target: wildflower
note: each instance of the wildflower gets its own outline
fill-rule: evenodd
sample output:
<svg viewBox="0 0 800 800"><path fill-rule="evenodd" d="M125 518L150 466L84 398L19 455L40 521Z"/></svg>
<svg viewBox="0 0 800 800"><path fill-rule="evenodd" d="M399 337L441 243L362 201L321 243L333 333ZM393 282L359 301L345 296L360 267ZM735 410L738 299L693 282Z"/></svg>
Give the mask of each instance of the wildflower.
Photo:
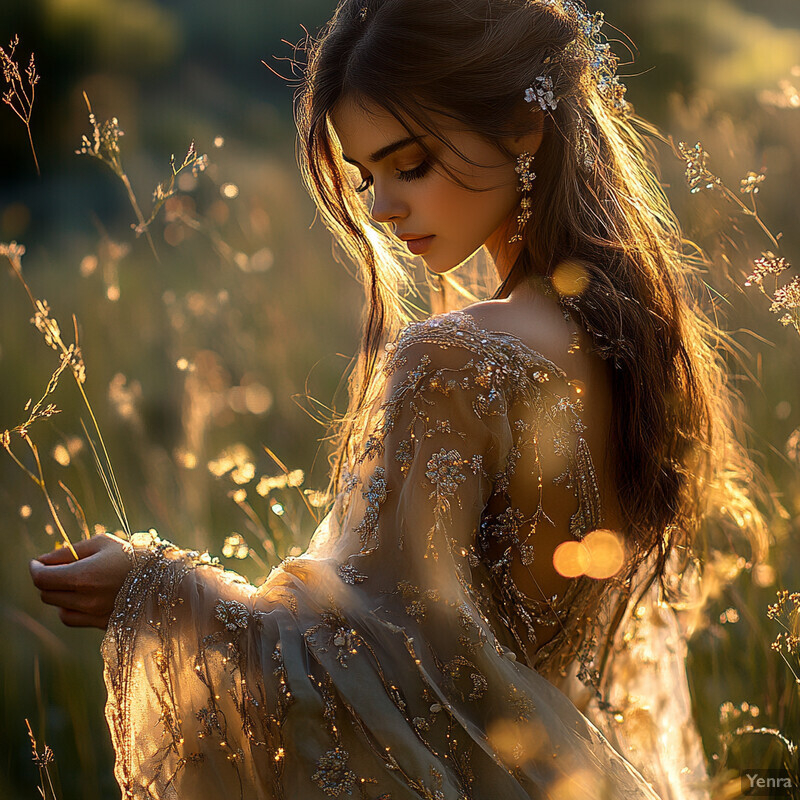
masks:
<svg viewBox="0 0 800 800"><path fill-rule="evenodd" d="M711 189L722 184L720 179L711 173L706 166L708 155L699 142L691 148L681 141L678 146L686 164L686 177L691 193L696 193L704 189Z"/></svg>
<svg viewBox="0 0 800 800"><path fill-rule="evenodd" d="M148 220L140 219L139 224L132 226L137 235L147 231L163 205L176 194L175 179L181 171L187 168L191 168L194 177L205 170L208 164L207 154L198 155L195 146L194 140L192 140L181 165L176 167L175 155L171 153L170 162L171 174L167 180L158 184L152 196L154 206Z"/></svg>
<svg viewBox="0 0 800 800"><path fill-rule="evenodd" d="M35 765L41 769L46 767L55 760L53 751L50 746L45 744L44 748L41 754L38 751L38 746L30 725L29 721L25 719L32 748L32 757Z"/></svg>
<svg viewBox="0 0 800 800"><path fill-rule="evenodd" d="M68 363L73 372L76 379L81 384L85 383L86 377L86 371L80 347L71 343L67 349L66 353L62 354L62 360Z"/></svg>
<svg viewBox="0 0 800 800"><path fill-rule="evenodd" d="M92 137L91 141L84 133L81 138L81 147L74 152L79 155L87 155L101 160L114 170L117 175L121 174L121 166L119 161L120 151L119 140L125 133L119 126L119 122L116 117L99 124L94 113L89 111L89 122L92 127Z"/></svg>
<svg viewBox="0 0 800 800"><path fill-rule="evenodd" d="M12 261L19 260L25 254L26 250L25 246L17 243L15 240L9 243L0 243L0 256L4 256Z"/></svg>
<svg viewBox="0 0 800 800"><path fill-rule="evenodd" d="M740 181L740 192L744 194L757 194L759 191L759 184L765 180L766 175L762 173L760 174L748 171L746 177Z"/></svg>
<svg viewBox="0 0 800 800"><path fill-rule="evenodd" d="M208 165L208 157L206 153L196 158L196 159L192 164L192 172L195 178L199 173L204 172Z"/></svg>
<svg viewBox="0 0 800 800"><path fill-rule="evenodd" d="M37 330L44 335L45 343L54 350L58 350L58 343L60 339L60 329L56 320L50 317L50 309L46 300L37 300L35 302L36 310L34 316L30 320Z"/></svg>
<svg viewBox="0 0 800 800"><path fill-rule="evenodd" d="M762 257L754 261L754 266L753 273L747 277L744 286L750 286L754 284L761 285L764 278L767 274L779 275L791 266L784 258L778 257L770 251L762 253Z"/></svg>
<svg viewBox="0 0 800 800"><path fill-rule="evenodd" d="M795 276L789 283L779 287L776 289L770 311L775 312L781 311L787 309L793 309L800 308L800 276Z"/></svg>
<svg viewBox="0 0 800 800"><path fill-rule="evenodd" d="M235 443L222 451L217 458L207 463L207 467L210 472L217 477L222 477L236 468L249 470L248 465L252 463L253 454L247 446L242 443Z"/></svg>

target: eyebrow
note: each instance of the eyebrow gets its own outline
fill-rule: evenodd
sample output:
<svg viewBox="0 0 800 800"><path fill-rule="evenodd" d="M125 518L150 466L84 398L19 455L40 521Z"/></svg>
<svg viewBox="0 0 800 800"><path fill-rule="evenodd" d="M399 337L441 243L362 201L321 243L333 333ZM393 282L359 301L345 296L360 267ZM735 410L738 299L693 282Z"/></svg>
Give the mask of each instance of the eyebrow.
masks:
<svg viewBox="0 0 800 800"><path fill-rule="evenodd" d="M370 163L378 163L393 153L427 137L424 134L423 135L411 136L398 140L379 149L370 155L368 159ZM346 162L356 165L359 163L343 154L341 155Z"/></svg>

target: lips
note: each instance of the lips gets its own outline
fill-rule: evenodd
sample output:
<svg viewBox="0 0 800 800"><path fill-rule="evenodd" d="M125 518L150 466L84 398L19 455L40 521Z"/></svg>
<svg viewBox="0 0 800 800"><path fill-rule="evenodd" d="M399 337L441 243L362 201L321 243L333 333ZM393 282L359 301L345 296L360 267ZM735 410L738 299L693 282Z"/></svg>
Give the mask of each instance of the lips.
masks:
<svg viewBox="0 0 800 800"><path fill-rule="evenodd" d="M425 252L429 248L432 241L435 237L433 234L428 236L413 238L408 238L405 236L400 237L405 241L410 252L415 255L420 255Z"/></svg>

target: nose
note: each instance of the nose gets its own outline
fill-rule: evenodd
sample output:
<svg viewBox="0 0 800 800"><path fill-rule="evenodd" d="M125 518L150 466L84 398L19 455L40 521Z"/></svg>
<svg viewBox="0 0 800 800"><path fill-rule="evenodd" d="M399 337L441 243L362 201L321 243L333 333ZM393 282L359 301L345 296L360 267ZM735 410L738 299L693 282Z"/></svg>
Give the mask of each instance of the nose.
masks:
<svg viewBox="0 0 800 800"><path fill-rule="evenodd" d="M373 202L370 212L371 217L377 222L389 223L407 216L408 210L405 204L401 202L398 197L390 195L388 192L379 190L376 183L373 188Z"/></svg>

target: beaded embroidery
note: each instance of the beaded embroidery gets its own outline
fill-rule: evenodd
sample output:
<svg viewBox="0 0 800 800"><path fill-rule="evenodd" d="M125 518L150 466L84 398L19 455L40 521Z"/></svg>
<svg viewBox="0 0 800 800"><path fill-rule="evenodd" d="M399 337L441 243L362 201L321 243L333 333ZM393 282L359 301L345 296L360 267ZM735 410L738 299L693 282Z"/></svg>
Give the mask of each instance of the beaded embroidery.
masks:
<svg viewBox="0 0 800 800"><path fill-rule="evenodd" d="M500 671L528 666L548 676L563 675L567 666L578 663L578 679L598 693L597 653L603 630L595 607L606 582L576 578L562 596L528 598L513 580L512 565L535 565L536 527L551 522L542 503L543 460L560 465L552 483L573 490L577 509L569 521L569 535L579 539L602 522L602 505L580 415L581 400L568 396L564 371L509 333L483 330L468 312L454 311L408 326L387 349L380 376L388 387L352 463L345 466L330 518L340 525L336 559L326 557L324 536L319 552L286 560L257 590L204 554L181 550L160 539L136 543L137 562L119 593L103 646L109 695L107 714L118 756L115 772L125 799L175 796L150 790L181 785L212 759L224 758L237 786L252 786L257 764L264 798L283 797L285 770L303 763L306 790L332 797L395 798L398 785L431 800L472 798L476 763L484 773L492 759L499 767L497 792L530 778L517 750L510 760L477 739L469 714L484 721L499 713L511 720L535 719L537 708L524 672L498 686ZM576 730L577 747L593 758L637 797L647 796L636 779L626 777L616 754L592 732ZM140 731L130 693L142 691L142 680L160 715ZM408 743L396 754L376 736L376 730L412 731L417 754L408 761ZM314 726L314 745L292 746L301 719ZM191 652L192 674L175 681L178 659ZM140 673L149 648L158 680ZM537 642L537 626L555 629L546 643ZM184 714L187 697L203 699L191 716ZM345 680L363 686L363 693L345 691ZM550 761L536 775L559 774ZM470 516L479 495L484 513Z"/></svg>

